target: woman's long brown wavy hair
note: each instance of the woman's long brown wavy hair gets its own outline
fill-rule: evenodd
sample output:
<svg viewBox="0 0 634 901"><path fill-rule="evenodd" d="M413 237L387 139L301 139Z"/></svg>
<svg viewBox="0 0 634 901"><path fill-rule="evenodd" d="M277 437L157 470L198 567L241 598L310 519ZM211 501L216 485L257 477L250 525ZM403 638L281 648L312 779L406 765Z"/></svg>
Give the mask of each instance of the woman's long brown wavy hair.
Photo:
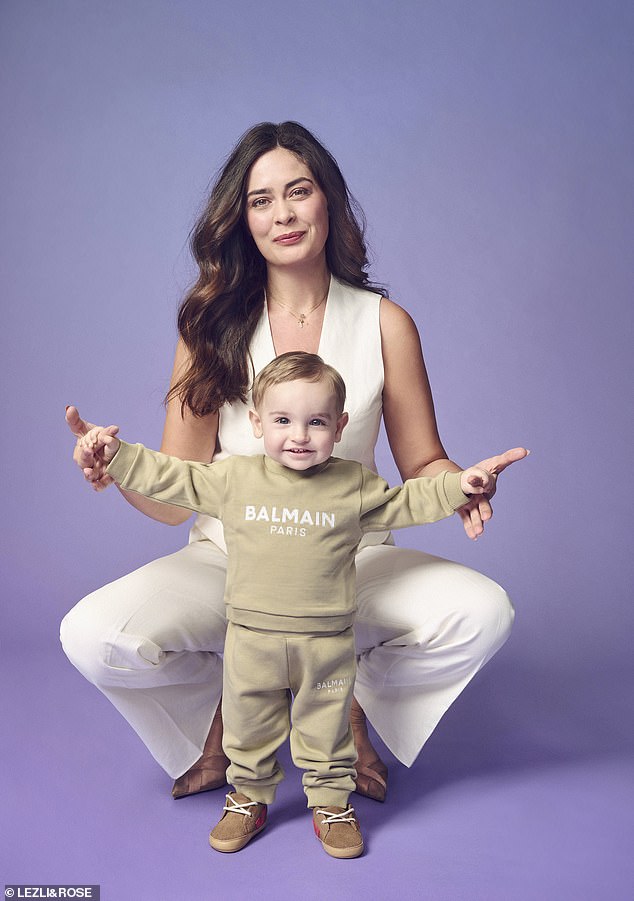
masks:
<svg viewBox="0 0 634 901"><path fill-rule="evenodd" d="M181 303L178 316L178 329L190 355L190 367L171 388L165 401L179 397L182 411L186 406L198 417L214 412L227 402L244 401L253 375L248 346L262 311L267 274L265 261L255 245L245 221L245 196L250 167L266 152L281 147L293 152L306 164L328 201L329 233L325 248L327 265L331 273L343 282L355 287L372 287L366 271L368 264L364 234L365 222L362 211L350 193L336 161L307 129L295 122L276 124L266 122L254 126L244 134L232 152L216 181L205 209L191 233L191 250L199 269L198 279Z"/></svg>

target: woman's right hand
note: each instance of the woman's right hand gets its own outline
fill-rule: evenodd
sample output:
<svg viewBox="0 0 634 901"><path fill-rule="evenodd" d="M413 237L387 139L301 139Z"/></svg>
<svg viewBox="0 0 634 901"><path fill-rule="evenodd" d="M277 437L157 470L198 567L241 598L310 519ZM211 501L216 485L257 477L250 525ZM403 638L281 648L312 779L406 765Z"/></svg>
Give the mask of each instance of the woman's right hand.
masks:
<svg viewBox="0 0 634 901"><path fill-rule="evenodd" d="M81 445L81 440L95 425L82 419L77 409L73 406L67 406L65 416L69 428L77 440L73 453L73 459L82 471L86 480L90 483L94 490L99 491L103 490L113 482L112 478L105 472L105 462L102 458L102 451L94 452L88 448Z"/></svg>

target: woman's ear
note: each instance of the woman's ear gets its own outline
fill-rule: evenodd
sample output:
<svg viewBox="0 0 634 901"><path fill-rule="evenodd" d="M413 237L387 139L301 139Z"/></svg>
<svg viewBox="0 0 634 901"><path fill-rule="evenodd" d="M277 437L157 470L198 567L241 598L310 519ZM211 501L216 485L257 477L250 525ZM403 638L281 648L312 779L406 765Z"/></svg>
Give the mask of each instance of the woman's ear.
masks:
<svg viewBox="0 0 634 901"><path fill-rule="evenodd" d="M335 436L335 442L339 442L342 436L342 433L349 420L349 415L345 412L343 412L337 421L337 426Z"/></svg>
<svg viewBox="0 0 634 901"><path fill-rule="evenodd" d="M253 410L249 410L249 416L254 436L257 438L261 438L263 435L262 425L260 417L256 410L252 409Z"/></svg>

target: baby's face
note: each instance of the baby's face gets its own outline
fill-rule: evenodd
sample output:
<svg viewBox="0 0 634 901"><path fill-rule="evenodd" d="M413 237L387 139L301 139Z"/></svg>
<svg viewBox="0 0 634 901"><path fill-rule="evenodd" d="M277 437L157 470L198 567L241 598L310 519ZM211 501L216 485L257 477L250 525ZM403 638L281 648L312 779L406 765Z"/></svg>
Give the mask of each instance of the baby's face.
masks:
<svg viewBox="0 0 634 901"><path fill-rule="evenodd" d="M255 436L264 438L265 454L286 467L297 470L305 470L328 460L332 453L334 444L340 440L342 432L348 420L347 413L337 413L335 398L327 381L312 382L298 380L272 386L265 392L259 409L250 413L251 420Z"/></svg>

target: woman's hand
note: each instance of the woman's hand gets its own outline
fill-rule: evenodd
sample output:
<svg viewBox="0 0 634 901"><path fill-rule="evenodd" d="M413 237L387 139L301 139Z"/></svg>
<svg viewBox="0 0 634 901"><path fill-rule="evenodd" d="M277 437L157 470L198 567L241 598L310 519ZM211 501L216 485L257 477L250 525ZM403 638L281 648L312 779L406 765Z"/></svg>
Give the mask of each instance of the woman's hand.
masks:
<svg viewBox="0 0 634 901"><path fill-rule="evenodd" d="M99 491L103 490L111 484L113 480L105 471L107 464L104 459L102 450L93 450L81 441L95 426L94 424L83 420L74 406L67 406L65 415L66 421L71 431L77 440L73 453L73 460L81 469L86 480L90 483L94 490Z"/></svg>
<svg viewBox="0 0 634 901"><path fill-rule="evenodd" d="M470 482L472 495L471 501L457 511L462 519L466 534L470 539L475 540L484 533L484 524L491 519L493 512L490 501L496 490L497 476L513 463L525 458L530 452L522 447L517 447L482 461L471 469L482 470L490 477L485 484L478 484L475 474L476 482ZM466 470L464 475L468 475L471 470Z"/></svg>

